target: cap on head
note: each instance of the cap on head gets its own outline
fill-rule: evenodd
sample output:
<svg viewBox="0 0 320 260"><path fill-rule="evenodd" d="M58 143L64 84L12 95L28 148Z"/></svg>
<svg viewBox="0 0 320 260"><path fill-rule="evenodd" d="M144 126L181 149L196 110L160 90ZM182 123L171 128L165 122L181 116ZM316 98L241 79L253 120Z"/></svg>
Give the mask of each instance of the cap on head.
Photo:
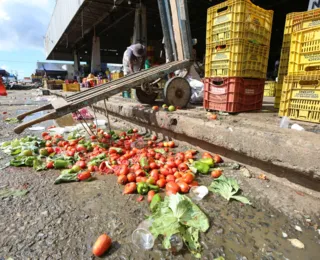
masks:
<svg viewBox="0 0 320 260"><path fill-rule="evenodd" d="M145 52L144 46L142 44L138 43L139 44L136 44L132 47L134 56L139 57L143 56Z"/></svg>

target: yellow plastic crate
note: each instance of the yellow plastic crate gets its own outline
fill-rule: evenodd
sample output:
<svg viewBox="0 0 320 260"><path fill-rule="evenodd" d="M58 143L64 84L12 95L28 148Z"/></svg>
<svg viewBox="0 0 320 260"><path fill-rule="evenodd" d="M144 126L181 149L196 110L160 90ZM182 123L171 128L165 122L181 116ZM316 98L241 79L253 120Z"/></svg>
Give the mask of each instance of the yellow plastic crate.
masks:
<svg viewBox="0 0 320 260"><path fill-rule="evenodd" d="M290 51L289 64L288 74L295 73L312 71L319 70L320 64L320 26L314 28L296 32L292 34L291 41Z"/></svg>
<svg viewBox="0 0 320 260"><path fill-rule="evenodd" d="M279 109L280 105L282 90L282 84L278 83L276 83L275 88L275 96L274 107L278 109Z"/></svg>
<svg viewBox="0 0 320 260"><path fill-rule="evenodd" d="M76 92L80 91L80 84L78 83L68 84L64 83L63 86L63 91L66 92Z"/></svg>
<svg viewBox="0 0 320 260"><path fill-rule="evenodd" d="M224 41L234 39L245 39L250 40L256 43L263 44L269 46L270 42L272 26L273 14L273 10L265 10L253 4L248 0L229 0L209 8L207 14L207 21L206 44L212 44L220 41Z"/></svg>
<svg viewBox="0 0 320 260"><path fill-rule="evenodd" d="M320 75L306 75L302 76L285 76L283 87L280 105L279 116L285 116L298 120L317 123L320 123Z"/></svg>
<svg viewBox="0 0 320 260"><path fill-rule="evenodd" d="M268 63L269 49L267 46L252 43L246 40L232 40L228 41L224 41L207 46L206 51L205 73L205 77L215 77L219 76L226 77L241 77L262 78L266 78L267 67Z"/></svg>
<svg viewBox="0 0 320 260"><path fill-rule="evenodd" d="M269 97L274 97L275 95L275 90L276 82L274 81L266 81L265 83L264 92L264 96Z"/></svg>
<svg viewBox="0 0 320 260"><path fill-rule="evenodd" d="M124 76L123 72L114 72L116 73L112 73L111 76L112 80L118 79Z"/></svg>

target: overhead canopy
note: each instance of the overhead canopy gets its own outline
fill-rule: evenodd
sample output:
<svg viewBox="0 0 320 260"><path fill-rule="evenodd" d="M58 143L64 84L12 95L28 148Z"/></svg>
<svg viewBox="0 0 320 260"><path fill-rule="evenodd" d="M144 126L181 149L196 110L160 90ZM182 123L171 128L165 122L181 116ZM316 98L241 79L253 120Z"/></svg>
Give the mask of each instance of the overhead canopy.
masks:
<svg viewBox="0 0 320 260"><path fill-rule="evenodd" d="M135 6L141 2L146 5L147 11L148 35L148 40L154 40L161 43L162 37L162 31L158 8L157 0L62 0L58 0L46 36L45 43L47 55L47 59L54 60L73 60L73 51L77 50L82 61L91 61L91 54L92 38L94 34L100 37L101 55L101 61L111 63L121 63L123 52L130 43L133 32ZM292 12L297 12L306 11L308 7L308 1L272 0L252 0L253 3L265 9L271 9L275 11L274 15L273 30L271 44L269 64L273 65L275 60L279 58L281 49L282 39L286 14ZM206 26L206 17L207 9L212 6L224 1L221 0L188 0L189 13L192 37L198 39L197 50L198 58L202 59L205 52Z"/></svg>
<svg viewBox="0 0 320 260"><path fill-rule="evenodd" d="M0 69L0 76L5 76L3 77L9 76L9 74L6 70Z"/></svg>

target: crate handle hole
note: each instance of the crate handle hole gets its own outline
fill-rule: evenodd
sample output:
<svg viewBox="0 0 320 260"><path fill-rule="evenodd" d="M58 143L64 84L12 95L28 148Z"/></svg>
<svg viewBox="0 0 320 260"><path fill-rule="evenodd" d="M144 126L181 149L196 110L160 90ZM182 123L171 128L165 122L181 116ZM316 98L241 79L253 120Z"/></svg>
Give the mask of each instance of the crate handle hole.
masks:
<svg viewBox="0 0 320 260"><path fill-rule="evenodd" d="M310 66L306 67L305 71L316 71L320 70L320 66Z"/></svg>
<svg viewBox="0 0 320 260"><path fill-rule="evenodd" d="M225 6L225 7L218 9L217 12L218 13L228 10L229 6Z"/></svg>
<svg viewBox="0 0 320 260"><path fill-rule="evenodd" d="M224 49L228 46L224 45L218 45L220 46L216 46L215 48L218 52L219 51Z"/></svg>
<svg viewBox="0 0 320 260"><path fill-rule="evenodd" d="M319 85L319 81L317 80L300 80L299 83L301 86L311 86L309 85L313 86L317 86Z"/></svg>
<svg viewBox="0 0 320 260"><path fill-rule="evenodd" d="M212 85L219 86L223 84L223 80L221 81L213 81Z"/></svg>

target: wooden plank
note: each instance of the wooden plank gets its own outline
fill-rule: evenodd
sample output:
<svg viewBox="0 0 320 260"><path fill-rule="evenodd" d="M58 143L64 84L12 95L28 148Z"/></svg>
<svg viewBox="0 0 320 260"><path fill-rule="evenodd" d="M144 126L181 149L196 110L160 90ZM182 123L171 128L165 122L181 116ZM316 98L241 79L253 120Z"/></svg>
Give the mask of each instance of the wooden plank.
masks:
<svg viewBox="0 0 320 260"><path fill-rule="evenodd" d="M176 45L177 51L178 60L184 60L183 51L183 46L182 42L180 25L178 16L178 12L176 0L170 0L170 6L172 17L173 28L175 41Z"/></svg>

